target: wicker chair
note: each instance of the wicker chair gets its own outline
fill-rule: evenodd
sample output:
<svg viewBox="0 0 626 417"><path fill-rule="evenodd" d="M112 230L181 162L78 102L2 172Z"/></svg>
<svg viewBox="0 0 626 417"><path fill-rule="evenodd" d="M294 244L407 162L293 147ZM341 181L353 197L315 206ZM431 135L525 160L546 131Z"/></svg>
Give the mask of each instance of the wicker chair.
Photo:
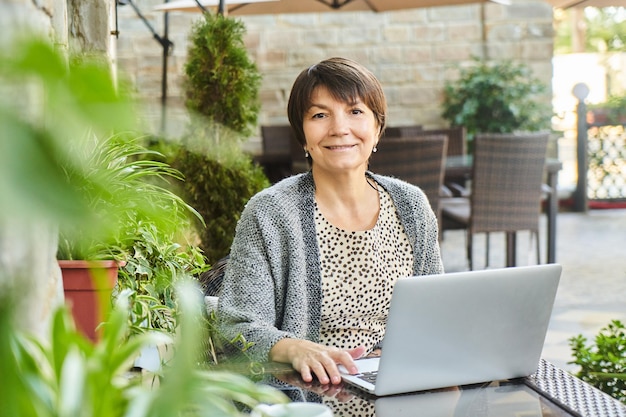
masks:
<svg viewBox="0 0 626 417"><path fill-rule="evenodd" d="M288 176L292 175L292 156L291 154L292 142L296 142L290 125L265 125L261 126L261 130L263 154L261 160L261 164L264 168L266 174L272 183L274 183Z"/></svg>
<svg viewBox="0 0 626 417"><path fill-rule="evenodd" d="M473 269L472 245L474 234L487 233L486 267L489 263L489 232L505 232L507 236L507 266L514 266L516 231L529 230L536 239L537 263L540 263L540 251L538 235L542 193L542 180L549 134L543 133L513 134L478 134L475 139L470 197L450 198L442 199L442 223L447 224L444 229L454 228L450 224L467 229L467 256L469 263L469 269Z"/></svg>
<svg viewBox="0 0 626 417"><path fill-rule="evenodd" d="M405 126L390 126L385 129L384 136L386 138L396 138L413 136L417 133L422 131L423 129L422 125L407 125Z"/></svg>
<svg viewBox="0 0 626 417"><path fill-rule="evenodd" d="M396 177L418 186L422 189L428 198L433 210L440 220L440 192L445 171L445 158L448 140L446 135L433 135L417 134L413 136L383 140L378 145L378 152L372 155L368 169L376 173Z"/></svg>
<svg viewBox="0 0 626 417"><path fill-rule="evenodd" d="M435 135L442 134L447 135L448 139L447 156L467 155L467 137L466 128L463 126L453 126L453 127L437 129L425 129L423 133ZM463 176L458 177L454 177L446 175L444 179L445 190L444 195L453 195L458 190L465 186L468 178Z"/></svg>
<svg viewBox="0 0 626 417"><path fill-rule="evenodd" d="M218 297L221 290L222 283L226 266L228 262L229 254L212 265L211 269L202 273L198 279L202 290L205 296Z"/></svg>

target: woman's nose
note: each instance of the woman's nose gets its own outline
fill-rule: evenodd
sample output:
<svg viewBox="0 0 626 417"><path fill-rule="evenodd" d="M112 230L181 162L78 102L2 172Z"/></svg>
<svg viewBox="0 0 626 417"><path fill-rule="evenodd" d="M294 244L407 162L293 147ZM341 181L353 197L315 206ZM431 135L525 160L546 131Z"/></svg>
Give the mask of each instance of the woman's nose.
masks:
<svg viewBox="0 0 626 417"><path fill-rule="evenodd" d="M343 114L335 114L331 119L331 127L330 125L331 130L330 134L335 136L344 135L349 132L349 121L347 117Z"/></svg>

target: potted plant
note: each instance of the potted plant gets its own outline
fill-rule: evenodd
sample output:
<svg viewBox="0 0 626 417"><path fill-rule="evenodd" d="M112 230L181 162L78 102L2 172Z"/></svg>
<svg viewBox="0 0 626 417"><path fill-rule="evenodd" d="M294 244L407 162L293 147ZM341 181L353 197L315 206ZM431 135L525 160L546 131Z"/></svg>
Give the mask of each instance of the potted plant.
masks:
<svg viewBox="0 0 626 417"><path fill-rule="evenodd" d="M167 235L166 245L173 245L173 235L189 224L189 214L197 213L179 197L159 182L168 178L178 180L182 178L179 172L160 160L163 156L140 145L135 135L115 134L103 140L94 137L84 152L85 163L79 173L68 169L68 180L88 198L88 203L94 212L93 223L103 227L89 229L71 222L64 224L61 228L58 257L62 270L66 294L72 302L78 325L94 340L96 336L96 327L102 321L96 301L106 304L116 283L118 267L130 263L134 273L138 271L135 243L146 237L143 233L149 226L160 232L153 234L152 243ZM138 275L146 276L153 265L144 263ZM122 288L134 285L127 280ZM105 188L98 184L106 184Z"/></svg>
<svg viewBox="0 0 626 417"><path fill-rule="evenodd" d="M242 151L242 144L255 132L260 107L259 94L261 76L254 62L249 56L243 40L245 25L239 20L220 15L205 13L202 19L195 23L190 34L190 43L184 68L185 74L184 84L187 108L192 116L188 129L177 144L171 145L164 139L155 139L155 146L168 147L168 162L185 175L186 181L180 186L180 193L201 215L206 223L197 223L198 246L202 249L208 263L215 263L229 252L237 221L244 206L250 197L269 185L269 181L260 167L253 162L250 156Z"/></svg>
<svg viewBox="0 0 626 417"><path fill-rule="evenodd" d="M626 404L626 329L621 321L615 319L601 329L595 337L594 341L588 344L586 338L580 334L568 340L575 360L568 363L579 365L580 369L575 375L579 378Z"/></svg>
<svg viewBox="0 0 626 417"><path fill-rule="evenodd" d="M474 57L472 65L461 69L459 78L446 82L443 93L442 117L454 126L465 126L470 143L476 133L509 133L517 131L537 131L549 129L552 114L549 98L541 99L546 90L546 86L533 76L529 68L523 64L517 64L511 61L487 62Z"/></svg>
<svg viewBox="0 0 626 417"><path fill-rule="evenodd" d="M102 296L103 307L109 306L111 283L115 281L116 267L130 256L133 239L143 238L136 232L138 224L153 224L169 238L189 224L189 216L198 214L166 187L168 180L179 181L180 173L161 161L162 156L141 146L142 136L134 132L135 121L133 106L123 89L114 85L108 66L90 59L73 56L69 61L43 41L30 41L18 46L1 61L0 69L7 93L14 89L10 104L4 97L0 103L0 120L7 138L1 142L3 179L0 185L2 193L2 221L16 224L18 220L48 224L51 232L60 236L53 240L46 237L47 229L42 229L42 240L58 246L57 257L64 268L67 261L89 266L92 271L101 271L75 289L67 281L68 298L75 306L81 303L73 299L78 295L88 295L87 306L93 307L94 300ZM96 325L103 318L97 316L98 308L89 308L93 317L86 329L93 338ZM112 273L106 273L97 263L104 260L113 264ZM77 319L82 320L88 315L77 311ZM35 103L22 102L26 97L35 98ZM95 288L97 296L88 293ZM46 100L36 100L38 94ZM50 265L40 270L52 270Z"/></svg>

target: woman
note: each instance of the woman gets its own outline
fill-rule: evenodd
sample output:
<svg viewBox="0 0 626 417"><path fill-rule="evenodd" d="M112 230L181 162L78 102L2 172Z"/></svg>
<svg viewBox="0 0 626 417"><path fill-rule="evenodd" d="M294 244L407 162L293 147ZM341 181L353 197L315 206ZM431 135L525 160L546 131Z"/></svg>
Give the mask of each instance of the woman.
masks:
<svg viewBox="0 0 626 417"><path fill-rule="evenodd" d="M382 343L393 284L398 278L444 272L439 249L436 218L424 194L419 188L398 180L368 172L368 162L385 129L386 101L381 85L371 72L357 63L343 58L331 58L302 71L294 83L288 103L289 121L311 166L310 172L287 178L255 195L245 207L237 227L221 292L218 313L224 335L234 337L241 334L254 345L247 351L257 360L290 363L308 383L315 375L322 384L338 384L341 380L337 365L341 364L354 374L358 371L353 360L376 351Z"/></svg>

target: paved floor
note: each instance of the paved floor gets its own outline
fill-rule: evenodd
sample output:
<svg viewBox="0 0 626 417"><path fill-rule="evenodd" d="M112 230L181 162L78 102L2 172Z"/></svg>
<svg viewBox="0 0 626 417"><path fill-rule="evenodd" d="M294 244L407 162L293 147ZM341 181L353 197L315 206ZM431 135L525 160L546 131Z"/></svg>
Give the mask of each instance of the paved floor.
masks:
<svg viewBox="0 0 626 417"><path fill-rule="evenodd" d="M543 352L542 357L559 367L574 372L579 367L567 363L573 359L568 339L581 333L591 342L599 330L613 319L626 320L626 209L611 209L607 210L592 210L587 213L560 212L557 219L557 244L556 261L564 267ZM446 272L454 272L468 269L464 251L465 237L464 231L446 231L441 247ZM518 265L535 264L534 245L528 233L521 232L518 238ZM495 234L491 237L490 268L504 267L504 238ZM484 239L480 237L475 240L475 269L484 268ZM540 235L542 257L545 261L545 216L542 216Z"/></svg>

